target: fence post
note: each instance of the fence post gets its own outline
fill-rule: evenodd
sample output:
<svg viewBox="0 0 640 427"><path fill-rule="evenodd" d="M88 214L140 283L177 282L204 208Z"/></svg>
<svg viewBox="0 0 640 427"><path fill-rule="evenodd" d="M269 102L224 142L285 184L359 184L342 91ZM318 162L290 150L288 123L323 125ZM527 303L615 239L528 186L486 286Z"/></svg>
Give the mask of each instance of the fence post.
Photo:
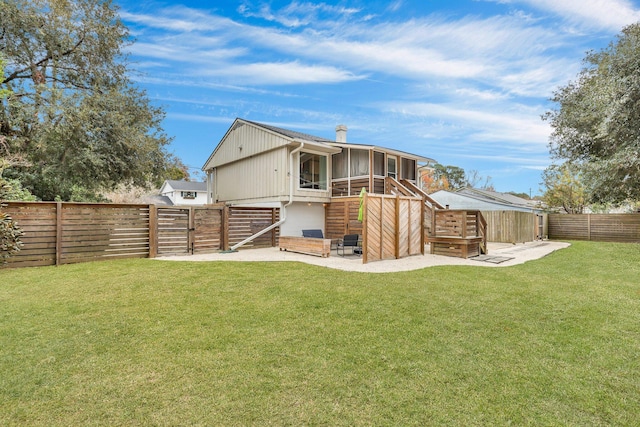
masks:
<svg viewBox="0 0 640 427"><path fill-rule="evenodd" d="M587 214L587 240L590 241L591 241L591 214Z"/></svg>
<svg viewBox="0 0 640 427"><path fill-rule="evenodd" d="M188 215L187 246L187 253L191 252L192 256L194 253L195 227L195 208L191 205L188 210Z"/></svg>
<svg viewBox="0 0 640 427"><path fill-rule="evenodd" d="M157 233L158 219L158 210L156 204L150 204L149 207L149 258L155 258L157 255L158 231Z"/></svg>
<svg viewBox="0 0 640 427"><path fill-rule="evenodd" d="M395 230L396 228L395 237L395 244L394 253L395 259L400 259L400 225L401 227L400 220L400 198L399 194L395 194Z"/></svg>
<svg viewBox="0 0 640 427"><path fill-rule="evenodd" d="M61 264L62 250L62 206L63 208L62 202L56 202L56 256L55 265L57 266Z"/></svg>
<svg viewBox="0 0 640 427"><path fill-rule="evenodd" d="M221 239L221 245L223 250L229 250L229 227L230 215L229 206L224 205L221 212L222 216L221 233L222 234Z"/></svg>

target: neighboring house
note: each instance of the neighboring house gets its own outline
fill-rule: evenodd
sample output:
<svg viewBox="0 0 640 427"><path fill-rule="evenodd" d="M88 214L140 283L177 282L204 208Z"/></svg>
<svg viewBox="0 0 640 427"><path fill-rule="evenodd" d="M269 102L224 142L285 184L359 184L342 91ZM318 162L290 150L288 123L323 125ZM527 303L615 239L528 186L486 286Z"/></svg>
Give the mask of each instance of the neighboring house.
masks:
<svg viewBox="0 0 640 427"><path fill-rule="evenodd" d="M429 196L448 209L475 210L481 210L487 222L487 241L513 243L531 241L542 238L547 235L547 216L540 201L524 199L511 194L471 188L467 188L452 192L441 190L433 193Z"/></svg>
<svg viewBox="0 0 640 427"><path fill-rule="evenodd" d="M203 205L207 204L207 186L206 182L195 182L179 180L166 180L163 184L160 190L160 195L168 198L173 205Z"/></svg>
<svg viewBox="0 0 640 427"><path fill-rule="evenodd" d="M485 211L498 211L511 210L536 213L539 214L543 212L543 207L540 201L524 199L511 194L471 188L466 188L453 192L442 190L429 194L432 198L442 205L451 209L471 209Z"/></svg>
<svg viewBox="0 0 640 427"><path fill-rule="evenodd" d="M216 147L203 167L207 175L208 203L224 202L230 205L277 207L281 209L280 233L284 236L300 236L302 229L325 229L325 205L331 202L333 198L358 195L363 187L369 192L385 194L384 178L388 176L400 180L405 179L417 185L418 169L422 164L435 163L434 159L372 145L346 143L347 128L343 125L336 126L336 141L237 118Z"/></svg>

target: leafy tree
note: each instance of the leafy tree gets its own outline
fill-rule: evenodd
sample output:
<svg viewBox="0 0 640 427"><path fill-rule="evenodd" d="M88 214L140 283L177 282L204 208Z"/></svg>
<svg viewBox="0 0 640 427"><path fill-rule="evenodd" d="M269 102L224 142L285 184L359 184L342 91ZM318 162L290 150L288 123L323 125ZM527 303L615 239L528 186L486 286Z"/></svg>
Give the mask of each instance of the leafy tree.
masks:
<svg viewBox="0 0 640 427"><path fill-rule="evenodd" d="M99 199L98 193L124 183L130 185L146 185L160 179L176 160L164 149L170 141L160 126L164 113L161 109L153 107L145 93L134 86L129 78L130 71L123 49L129 42L129 33L118 17L117 8L108 0L0 0L0 49L6 61L4 73L0 77L0 88L13 92L0 105L0 134L5 146L3 155L22 160L6 168L5 176L17 179L28 189L43 200Z"/></svg>
<svg viewBox="0 0 640 427"><path fill-rule="evenodd" d="M462 188L466 186L465 171L461 168L456 166L436 164L434 167L434 178L436 181L440 181L448 183L448 188L454 190Z"/></svg>
<svg viewBox="0 0 640 427"><path fill-rule="evenodd" d="M484 190L495 191L492 183L491 182L492 178L490 176L484 177L476 170L471 170L465 173L465 186L475 188L479 188Z"/></svg>
<svg viewBox="0 0 640 427"><path fill-rule="evenodd" d="M573 214L582 214L588 199L588 194L582 181L579 170L568 163L560 165L553 165L546 169L543 174L543 183L546 188L543 197L543 201L551 208L562 208L566 213Z"/></svg>
<svg viewBox="0 0 640 427"><path fill-rule="evenodd" d="M16 194L12 189L9 182L2 177L2 172L4 168L10 164L10 158L6 158L0 157L0 264L4 264L7 258L20 250L22 245L21 238L23 234L21 229L8 213L1 211L7 206L1 201L15 199ZM0 89L0 101L10 95L10 91L6 89ZM0 76L4 76L4 62L0 55ZM4 139L0 135L0 150L6 146ZM18 196L22 196L21 191Z"/></svg>
<svg viewBox="0 0 640 427"><path fill-rule="evenodd" d="M572 163L568 168L579 170L581 179L588 189L591 200L595 202L620 202L640 199L640 24L633 24L623 29L622 33L601 52L589 52L584 61L585 65L576 80L557 90L551 99L559 105L557 109L548 112L542 117L549 121L553 129L550 139L551 154L557 159Z"/></svg>

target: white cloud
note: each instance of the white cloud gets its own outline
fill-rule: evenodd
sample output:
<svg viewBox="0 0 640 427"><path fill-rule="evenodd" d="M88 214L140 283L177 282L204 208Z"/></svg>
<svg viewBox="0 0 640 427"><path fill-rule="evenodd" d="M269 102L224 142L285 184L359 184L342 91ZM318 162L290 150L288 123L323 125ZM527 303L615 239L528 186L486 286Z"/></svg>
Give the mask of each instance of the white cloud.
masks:
<svg viewBox="0 0 640 427"><path fill-rule="evenodd" d="M302 64L297 61L276 63L274 62L264 62L232 65L222 69L199 70L199 75L206 76L224 77L230 80L247 85L273 84L280 85L324 83L338 83L362 79L364 76L358 76L346 71L331 66L308 65Z"/></svg>
<svg viewBox="0 0 640 427"><path fill-rule="evenodd" d="M457 106L442 104L420 102L406 103L398 102L383 104L382 107L392 113L404 116L411 116L445 123L455 124L457 130L446 129L447 136L455 133L467 135L469 139L487 142L508 142L516 146L530 147L532 143L539 148L546 147L550 131L548 124L542 121L539 115L526 108L522 108L523 111L516 111L517 104L510 106L511 111L504 110L494 107L490 110L479 106L475 108L461 108Z"/></svg>
<svg viewBox="0 0 640 427"><path fill-rule="evenodd" d="M561 16L568 21L576 24L616 31L620 31L625 26L636 22L640 20L640 10L634 7L633 3L627 0L520 0L520 1L538 9L549 11Z"/></svg>

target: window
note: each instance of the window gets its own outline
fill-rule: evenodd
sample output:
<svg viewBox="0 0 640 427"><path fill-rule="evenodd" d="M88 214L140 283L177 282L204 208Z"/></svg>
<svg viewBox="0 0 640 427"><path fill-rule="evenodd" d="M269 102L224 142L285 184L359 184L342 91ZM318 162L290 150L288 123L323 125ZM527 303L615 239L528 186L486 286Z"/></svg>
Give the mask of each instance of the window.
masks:
<svg viewBox="0 0 640 427"><path fill-rule="evenodd" d="M351 149L351 177L364 176L369 175L369 151L360 149Z"/></svg>
<svg viewBox="0 0 640 427"><path fill-rule="evenodd" d="M374 175L380 176L384 176L384 153L380 152L374 152Z"/></svg>
<svg viewBox="0 0 640 427"><path fill-rule="evenodd" d="M343 149L342 152L332 155L332 163L333 179L347 178L348 174L348 149Z"/></svg>
<svg viewBox="0 0 640 427"><path fill-rule="evenodd" d="M181 191L181 197L184 199L196 199L197 195L197 192L189 191Z"/></svg>
<svg viewBox="0 0 640 427"><path fill-rule="evenodd" d="M388 156L387 159L387 176L388 176L392 178L397 179L397 159L396 157Z"/></svg>
<svg viewBox="0 0 640 427"><path fill-rule="evenodd" d="M410 159L402 158L402 162L401 175L403 179L415 181L416 177L416 160Z"/></svg>
<svg viewBox="0 0 640 427"><path fill-rule="evenodd" d="M299 186L303 189L310 189L327 190L327 156L304 152L300 152L300 173Z"/></svg>

